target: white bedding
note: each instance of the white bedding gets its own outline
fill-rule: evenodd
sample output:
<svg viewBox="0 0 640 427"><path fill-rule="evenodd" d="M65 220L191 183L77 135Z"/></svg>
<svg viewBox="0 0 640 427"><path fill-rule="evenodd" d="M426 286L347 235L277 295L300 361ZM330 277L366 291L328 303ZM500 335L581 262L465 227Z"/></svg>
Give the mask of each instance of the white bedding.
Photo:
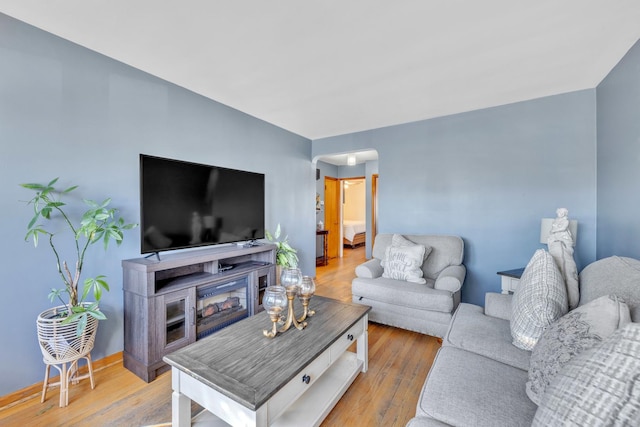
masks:
<svg viewBox="0 0 640 427"><path fill-rule="evenodd" d="M365 221L343 220L343 237L351 242L357 233L364 233L366 230L366 225Z"/></svg>

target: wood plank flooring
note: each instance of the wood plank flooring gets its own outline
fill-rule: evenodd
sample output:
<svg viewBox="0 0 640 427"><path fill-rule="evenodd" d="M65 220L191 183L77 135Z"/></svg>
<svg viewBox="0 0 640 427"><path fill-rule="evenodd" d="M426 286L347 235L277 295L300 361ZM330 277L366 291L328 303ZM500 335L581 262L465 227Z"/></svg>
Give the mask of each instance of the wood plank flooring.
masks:
<svg viewBox="0 0 640 427"><path fill-rule="evenodd" d="M170 425L171 415L171 374L167 372L148 384L123 367L121 355L114 355L95 364L102 367L95 372L96 387L91 391L88 379L70 387L69 406L65 408L58 408L58 388L48 390L46 402L40 403L41 383L0 399L5 406L0 408L0 426L133 426ZM403 426L413 417L420 391L440 344L432 337L370 322L369 329L369 371L359 376L323 423L321 427ZM345 248L343 258L330 260L327 266L317 267L317 294L345 301L351 301L351 283L356 266L365 260L365 251L362 247L354 249ZM13 396L20 399L20 403L10 403ZM194 403L193 414L200 409Z"/></svg>

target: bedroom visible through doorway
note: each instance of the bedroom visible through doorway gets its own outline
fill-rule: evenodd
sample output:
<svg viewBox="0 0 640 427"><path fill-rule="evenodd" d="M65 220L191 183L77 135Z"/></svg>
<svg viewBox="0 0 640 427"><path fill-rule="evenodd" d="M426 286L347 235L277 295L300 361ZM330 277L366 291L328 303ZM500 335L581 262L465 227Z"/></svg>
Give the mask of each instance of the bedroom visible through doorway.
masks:
<svg viewBox="0 0 640 427"><path fill-rule="evenodd" d="M343 246L352 249L358 246L365 245L366 241L366 182L364 178L351 178L342 180L343 194L342 214L343 236Z"/></svg>

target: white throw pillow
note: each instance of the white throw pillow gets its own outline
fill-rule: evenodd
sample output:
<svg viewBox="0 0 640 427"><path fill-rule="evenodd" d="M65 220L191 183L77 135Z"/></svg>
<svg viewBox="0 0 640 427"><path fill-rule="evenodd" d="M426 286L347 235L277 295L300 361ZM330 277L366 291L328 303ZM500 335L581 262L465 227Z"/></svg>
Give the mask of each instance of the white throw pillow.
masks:
<svg viewBox="0 0 640 427"><path fill-rule="evenodd" d="M399 234L394 234L392 237L391 246L396 247L402 247L421 246L425 248L425 251L423 261L424 262L432 251L433 247L413 242L410 240ZM382 264L384 267L384 260Z"/></svg>
<svg viewBox="0 0 640 427"><path fill-rule="evenodd" d="M547 388L533 421L532 427L561 426L638 426L640 418L640 323L628 323L595 347L579 354L566 364Z"/></svg>
<svg viewBox="0 0 640 427"><path fill-rule="evenodd" d="M514 345L525 350L532 350L546 327L568 312L567 293L563 278L553 258L545 250L539 249L534 254L525 269L521 277L520 282L514 293L512 304L512 315L510 325Z"/></svg>
<svg viewBox="0 0 640 427"><path fill-rule="evenodd" d="M425 247L421 245L417 245L400 247L396 247L392 245L387 248L385 252L384 269L382 277L412 282L414 283L425 284L426 280L423 277L423 272L421 268L424 259Z"/></svg>
<svg viewBox="0 0 640 427"><path fill-rule="evenodd" d="M539 406L546 388L557 374L567 362L580 353L593 347L609 336L619 328L630 322L630 313L627 304L615 295L606 295L579 307L565 315L546 329L538 341L531 354L526 391L530 399Z"/></svg>

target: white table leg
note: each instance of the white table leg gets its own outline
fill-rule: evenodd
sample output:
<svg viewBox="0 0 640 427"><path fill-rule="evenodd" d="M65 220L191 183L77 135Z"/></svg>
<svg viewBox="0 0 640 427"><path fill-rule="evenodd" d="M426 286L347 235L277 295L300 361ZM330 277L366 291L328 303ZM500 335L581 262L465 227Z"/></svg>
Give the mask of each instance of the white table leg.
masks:
<svg viewBox="0 0 640 427"><path fill-rule="evenodd" d="M363 362L362 371L363 373L367 372L368 368L368 315L365 315L362 321L364 322L364 331L362 335L357 339L357 358Z"/></svg>
<svg viewBox="0 0 640 427"><path fill-rule="evenodd" d="M181 374L179 370L172 368L172 386L173 390L172 397L172 426L177 427L184 427L191 426L191 399L185 395L181 393L181 384L180 380Z"/></svg>
<svg viewBox="0 0 640 427"><path fill-rule="evenodd" d="M186 396L175 390L172 394L172 426L182 427L186 427L191 426L191 400Z"/></svg>

